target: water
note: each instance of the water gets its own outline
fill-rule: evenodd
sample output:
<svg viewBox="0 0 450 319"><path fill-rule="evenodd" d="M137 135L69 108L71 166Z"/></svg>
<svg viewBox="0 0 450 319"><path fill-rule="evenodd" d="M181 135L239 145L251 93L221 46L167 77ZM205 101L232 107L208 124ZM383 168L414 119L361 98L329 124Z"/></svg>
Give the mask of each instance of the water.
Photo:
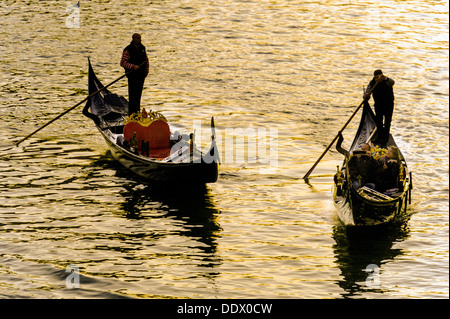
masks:
<svg viewBox="0 0 450 319"><path fill-rule="evenodd" d="M4 298L108 298L113 297L188 298L448 298L448 152L448 1L313 1L81 1L79 29L66 24L68 1L2 1L0 5L1 72L0 94L2 126L0 159L0 296ZM199 190L189 190L177 185L168 190L146 185L129 175L111 157L104 142L90 120L82 117L81 106L17 147L9 146L87 96L87 56L104 85L122 75L119 65L122 49L129 43L133 32L140 32L150 58L150 74L147 78L142 102L146 107L162 111L172 124L188 129L200 122L207 136L210 117L214 115L223 155L218 182ZM301 179L362 100L362 92L377 67L395 79L396 103L392 131L413 173L413 198L406 218L400 223L373 230L346 229L338 223L331 196L332 176L311 178L309 185ZM240 129L272 129L270 141L277 152L277 166L261 156L235 160L225 154L225 139ZM343 157L332 148L314 171L313 175L332 175ZM65 283L71 267L77 267L80 278L79 289ZM358 115L344 132L344 147L349 145L358 125ZM110 89L115 92L127 96L127 83L124 79ZM238 154L245 153L245 141L235 141Z"/></svg>

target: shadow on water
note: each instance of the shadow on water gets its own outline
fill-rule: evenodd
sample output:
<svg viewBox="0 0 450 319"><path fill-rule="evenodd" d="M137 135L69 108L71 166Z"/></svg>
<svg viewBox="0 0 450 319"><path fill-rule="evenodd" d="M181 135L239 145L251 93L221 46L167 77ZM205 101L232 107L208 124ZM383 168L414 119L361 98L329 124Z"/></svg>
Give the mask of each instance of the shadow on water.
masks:
<svg viewBox="0 0 450 319"><path fill-rule="evenodd" d="M394 244L405 240L409 235L409 229L407 225L407 220L397 222L384 225L369 227L345 226L341 224L333 226L333 237L336 243L333 247L336 258L336 262L341 272L342 279L337 284L346 292L342 293L342 298L351 298L365 292L371 291L383 294L383 290L378 286L374 285L368 285L367 281L370 274L374 274L371 270L382 268L383 264L403 254L402 249L395 248Z"/></svg>
<svg viewBox="0 0 450 319"><path fill-rule="evenodd" d="M189 237L199 243L195 248L201 250L200 254L202 258L198 265L204 267L214 267L222 262L216 255L217 247L217 238L220 237L221 228L218 222L218 216L220 212L216 207L211 193L207 185L194 185L190 187L186 185L164 185L148 183L144 183L134 176L130 176L130 172L113 160L108 160L109 152L93 164L115 170L117 176L124 183L120 186L124 189L119 192L123 199L121 210L115 213L132 220L147 219L165 219L175 222L177 226L153 236L157 237L172 236L176 235Z"/></svg>
<svg viewBox="0 0 450 319"><path fill-rule="evenodd" d="M221 230L217 220L220 212L215 207L209 189L205 186L201 188L185 189L176 190L166 187L162 188L155 185L147 185L136 188L136 184L123 185L125 189L121 194L125 200L122 205L123 211L126 218L134 219L151 218L169 218L181 222L183 229L177 231L179 235L187 236L196 239L204 244L205 253L215 253L217 245L216 240ZM158 210L160 214L149 217L141 214L141 210L148 205L153 205L158 205Z"/></svg>

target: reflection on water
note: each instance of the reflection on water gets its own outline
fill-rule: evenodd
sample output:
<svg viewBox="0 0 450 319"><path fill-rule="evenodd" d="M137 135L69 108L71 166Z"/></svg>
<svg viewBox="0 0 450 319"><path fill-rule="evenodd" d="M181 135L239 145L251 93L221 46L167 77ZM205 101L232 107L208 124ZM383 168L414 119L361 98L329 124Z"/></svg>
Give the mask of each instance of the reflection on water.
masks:
<svg viewBox="0 0 450 319"><path fill-rule="evenodd" d="M162 188L158 185L143 185L129 184L124 186L124 191L119 193L125 198L122 206L124 217L131 219L161 218L174 220L179 222L183 227L176 232L178 235L190 237L199 242L198 248L200 249L204 259L199 264L199 266L209 267L213 267L219 263L219 259L215 255L217 248L217 239L220 235L221 229L216 216L220 214L219 210L215 207L210 190L205 186L190 189ZM147 210L151 207L150 211Z"/></svg>
<svg viewBox="0 0 450 319"><path fill-rule="evenodd" d="M345 299L360 295L365 292L372 290L379 293L383 293L382 286L378 287L374 287L368 286L366 282L369 275L365 270L369 265L374 265L378 268L382 269L382 265L391 261L402 254L402 249L395 248L395 243L408 239L409 230L406 221L401 221L391 224L372 227L346 226L340 224L333 227L333 238L336 242L333 248L336 258L336 263L340 270L343 278L338 281L339 286L345 291L342 295Z"/></svg>
<svg viewBox="0 0 450 319"><path fill-rule="evenodd" d="M214 267L220 264L220 258L216 256L217 240L220 236L221 228L218 222L220 211L216 208L211 191L207 185L198 185L193 188L175 184L169 185L162 185L150 183L143 183L134 175L135 181L128 179L130 173L115 161L101 159L92 163L92 165L107 169L112 169L116 171L116 176L123 179L122 189L119 193L123 200L119 207L114 213L126 219L157 222L159 218L164 224L164 220L168 220L180 227L172 229L161 229L152 233L151 238L160 240L169 236L186 236L195 242L190 248L196 248L195 256L186 256L186 258L196 258L199 267ZM211 269L207 276L213 276L215 272ZM137 237L142 238L150 235L147 233ZM103 158L112 156L108 152Z"/></svg>

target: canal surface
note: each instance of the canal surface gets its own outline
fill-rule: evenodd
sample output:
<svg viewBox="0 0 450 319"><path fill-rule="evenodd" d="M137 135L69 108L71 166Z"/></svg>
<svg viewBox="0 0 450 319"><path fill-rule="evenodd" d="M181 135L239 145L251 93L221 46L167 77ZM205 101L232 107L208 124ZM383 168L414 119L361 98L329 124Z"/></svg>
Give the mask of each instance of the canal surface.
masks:
<svg viewBox="0 0 450 319"><path fill-rule="evenodd" d="M0 5L0 112L2 123L0 158L0 298L99 298L126 297L149 298L448 298L449 179L448 30L448 1L230 1L82 1L78 12L65 1L3 1ZM189 131L196 127L199 145L209 144L210 118L214 115L222 160L218 182L201 189L187 189L179 184L167 189L141 183L114 161L93 122L81 115L82 105L16 147L11 145L86 97L88 56L100 80L106 85L124 73L119 64L123 48L127 46L134 32L139 32L149 54L150 70L143 93L142 106L162 112L172 125ZM391 130L413 173L413 195L406 219L386 227L364 230L343 228L338 222L332 200L332 175L343 158L333 147L316 168L308 185L301 179L362 101L362 91L378 67L395 80L396 103ZM344 132L344 146L349 146L359 123L358 114ZM109 89L127 97L127 81L123 79ZM71 269L81 276L78 289L67 280Z"/></svg>

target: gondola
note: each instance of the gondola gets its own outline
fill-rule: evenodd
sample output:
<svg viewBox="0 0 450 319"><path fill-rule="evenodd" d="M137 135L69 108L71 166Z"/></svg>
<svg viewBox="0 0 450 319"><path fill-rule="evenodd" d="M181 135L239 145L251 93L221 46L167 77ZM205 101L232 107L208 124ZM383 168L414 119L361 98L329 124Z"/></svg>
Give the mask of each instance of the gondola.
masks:
<svg viewBox="0 0 450 319"><path fill-rule="evenodd" d="M341 146L342 136L337 144L338 151L346 156L341 167L337 166L337 172L334 178L333 197L339 219L346 225L364 226L385 224L399 219L406 214L407 206L411 201L412 179L412 173L408 169L404 156L399 149L398 175L394 181L396 187L388 189L380 188L375 183L366 185L360 178L366 172L358 172L352 167L359 156L367 156L368 153L359 151L365 143L370 145L370 156L375 162L368 162L372 165L380 162L390 146L398 147L390 133L386 143L380 145L373 141L377 133L375 116L369 104L365 101L361 120L356 135L349 150L345 151ZM376 164L373 168L365 166L367 170L374 170L371 176L379 176L376 171L380 166ZM359 178L359 183L353 182Z"/></svg>
<svg viewBox="0 0 450 319"><path fill-rule="evenodd" d="M105 140L113 157L127 169L134 173L136 177L145 182L173 185L178 184L203 184L216 182L218 178L219 157L215 137L214 117L211 118L212 139L209 151L204 153L199 150L195 144L195 134L182 134L177 131L173 131L167 122L166 118L160 113L143 108L142 111L128 116L128 101L123 97L113 93L105 88L98 93L89 98L83 110L83 114L94 121L95 125ZM104 87L94 73L90 60L89 69L88 89L90 95Z"/></svg>

